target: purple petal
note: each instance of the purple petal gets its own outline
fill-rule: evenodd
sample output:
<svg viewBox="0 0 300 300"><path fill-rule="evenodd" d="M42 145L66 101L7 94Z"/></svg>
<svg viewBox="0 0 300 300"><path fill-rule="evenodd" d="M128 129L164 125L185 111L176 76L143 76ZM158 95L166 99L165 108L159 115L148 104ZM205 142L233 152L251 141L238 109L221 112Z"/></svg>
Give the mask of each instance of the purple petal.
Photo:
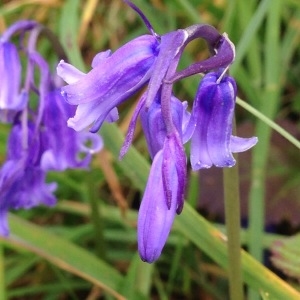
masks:
<svg viewBox="0 0 300 300"><path fill-rule="evenodd" d="M148 93L146 103L146 107L150 107L151 104L154 100L162 84L164 78L177 53L179 52L185 41L187 37L186 31L182 30L176 30L178 31L171 32L162 36L161 41L159 52L157 59L154 65L153 73L149 82Z"/></svg>
<svg viewBox="0 0 300 300"><path fill-rule="evenodd" d="M94 102L82 104L77 107L76 112L74 117L69 119L67 123L69 127L70 127L77 131L80 131L86 128L95 120L101 118L102 122L107 118L112 108L104 111L106 105L104 104L100 105L97 102L93 101ZM99 129L101 125L100 123L99 127ZM109 110L109 112L106 111ZM106 114L103 113L105 112Z"/></svg>
<svg viewBox="0 0 300 300"><path fill-rule="evenodd" d="M166 137L163 150L163 183L166 194L167 207L170 207L172 201L176 201L176 210L177 214L180 214L183 208L184 202L185 191L187 180L187 174L186 157L184 148L180 136L179 138L179 133L175 132L171 135ZM172 173L176 172L176 176Z"/></svg>
<svg viewBox="0 0 300 300"><path fill-rule="evenodd" d="M232 122L235 104L235 85L229 77L224 77L219 84L217 82L215 92L212 99L213 103L213 110L210 117L209 124L207 130L207 144L209 155L211 159L213 164L218 167L230 167L235 164L235 160L232 155L229 145L232 132Z"/></svg>
<svg viewBox="0 0 300 300"><path fill-rule="evenodd" d="M176 201L171 201L170 209L168 209L167 203L165 197L165 193L162 181L162 170L163 158L162 151L159 151L154 158L149 177L140 208L138 216L138 247L139 253L143 261L151 263L158 259L165 244L172 226L176 212L176 208L177 204ZM176 172L174 169L172 175L176 177Z"/></svg>
<svg viewBox="0 0 300 300"><path fill-rule="evenodd" d="M93 69L94 68L97 67L100 63L104 62L106 58L107 59L110 55L111 57L111 50L107 50L99 53L94 57L91 65Z"/></svg>
<svg viewBox="0 0 300 300"><path fill-rule="evenodd" d="M62 93L66 100L71 104L78 104L76 114L73 118L69 120L68 125L76 130L80 130L94 123L90 130L92 132L97 132L105 120L116 119L116 113L111 114L117 106L129 97L145 84L148 80L152 71L152 66L156 58L158 43L153 36L145 35L131 41L119 49L110 56L101 60L92 70L76 83L66 86L62 88Z"/></svg>
<svg viewBox="0 0 300 300"><path fill-rule="evenodd" d="M192 169L197 170L203 168L210 168L212 164L207 143L207 137L208 127L214 104L213 101L213 96L215 92L216 88L215 81L215 76L208 74L201 82L198 89L192 110L192 114L189 126L189 131L194 131L191 142L191 157L190 157Z"/></svg>
<svg viewBox="0 0 300 300"><path fill-rule="evenodd" d="M141 98L138 103L130 122L129 126L128 127L128 131L125 138L124 142L120 151L119 159L121 160L127 152L132 142L137 121L139 115L141 110L144 106L146 98L146 94L143 94Z"/></svg>
<svg viewBox="0 0 300 300"><path fill-rule="evenodd" d="M62 60L61 60L58 65L57 68L57 73L63 80L69 84L72 84L77 82L86 75L82 72L73 66L73 65L66 63Z"/></svg>
<svg viewBox="0 0 300 300"><path fill-rule="evenodd" d="M253 147L258 141L257 137L245 138L243 138L235 136L231 136L230 141L230 151L234 153L243 152Z"/></svg>
<svg viewBox="0 0 300 300"><path fill-rule="evenodd" d="M119 115L118 110L115 106L108 114L106 118L105 119L106 122L112 123L118 120L119 119Z"/></svg>
<svg viewBox="0 0 300 300"><path fill-rule="evenodd" d="M6 237L10 236L9 235L9 229L7 217L7 211L8 210L0 209L0 235Z"/></svg>
<svg viewBox="0 0 300 300"><path fill-rule="evenodd" d="M6 214L9 209L18 209L23 208L27 209L40 204L51 206L55 204L56 200L55 196L53 194L56 188L56 183L45 184L46 174L39 166L41 154L40 154L43 149L35 127L30 122L27 127L19 124L14 125L10 134L8 144L8 160L5 162L0 171L0 202L1 226L0 231L4 234L8 234L8 230L6 220Z"/></svg>
<svg viewBox="0 0 300 300"><path fill-rule="evenodd" d="M21 80L21 65L20 60L17 49L12 43L8 42L0 42L0 72L1 76L0 89L0 109L14 110L18 111L23 109L25 104L22 97L19 97Z"/></svg>
<svg viewBox="0 0 300 300"><path fill-rule="evenodd" d="M78 137L79 143L78 143L80 151L87 154L94 154L98 152L102 149L104 145L103 140L100 135L95 134L88 132L80 132Z"/></svg>
<svg viewBox="0 0 300 300"><path fill-rule="evenodd" d="M188 102L187 101L183 101L185 102L182 102L183 110L182 127L182 139L184 144L190 140L192 135L194 131L194 127L192 130L188 130L190 129L189 126L191 115L187 110L188 106Z"/></svg>

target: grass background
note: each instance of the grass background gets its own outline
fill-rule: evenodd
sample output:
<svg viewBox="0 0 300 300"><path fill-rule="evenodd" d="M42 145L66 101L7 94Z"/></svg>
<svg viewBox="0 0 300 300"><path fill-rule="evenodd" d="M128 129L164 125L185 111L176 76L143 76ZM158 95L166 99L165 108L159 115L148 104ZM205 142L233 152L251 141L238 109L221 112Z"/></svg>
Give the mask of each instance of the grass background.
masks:
<svg viewBox="0 0 300 300"><path fill-rule="evenodd" d="M51 209L40 207L27 211L13 212L10 217L11 235L8 239L0 238L0 281L1 299L153 299L229 299L228 271L232 264L229 258L224 223L224 203L222 175L218 170L190 174L186 203L183 213L176 219L174 227L160 260L152 266L141 262L136 252L136 221L137 209L149 171L149 160L144 139L138 126L133 146L123 161L118 161L118 153L137 98L136 95L120 109L120 121L116 124L105 124L101 132L105 142L105 150L95 156L90 171L68 171L64 173L51 173L48 178L59 183L57 206ZM239 97L236 113L237 131L243 136L255 135L260 139L257 145L250 153L239 155L239 182L233 182L240 190L242 221L245 228L241 230L242 251L242 277L247 299L299 299L299 281L300 276L299 251L300 200L299 196L300 162L299 156L300 68L300 3L296 0L264 0L260 1L222 0L155 0L151 1L135 0L136 4L144 11L156 31L161 34L196 23L209 23L222 32L226 32L236 46L236 59L230 71L238 83ZM145 27L135 13L120 0L101 1L91 0L42 0L2 1L0 7L0 32L19 19L34 19L49 27L59 38L72 64L83 70L89 70L93 55L110 47L113 51L131 39L146 32ZM181 69L193 61L205 58L208 54L202 40L189 45L180 65ZM179 98L192 102L199 80L197 75L174 86ZM55 70L58 59L50 43L42 38L39 42L39 50ZM0 136L0 160L4 161L9 127L1 125Z"/></svg>

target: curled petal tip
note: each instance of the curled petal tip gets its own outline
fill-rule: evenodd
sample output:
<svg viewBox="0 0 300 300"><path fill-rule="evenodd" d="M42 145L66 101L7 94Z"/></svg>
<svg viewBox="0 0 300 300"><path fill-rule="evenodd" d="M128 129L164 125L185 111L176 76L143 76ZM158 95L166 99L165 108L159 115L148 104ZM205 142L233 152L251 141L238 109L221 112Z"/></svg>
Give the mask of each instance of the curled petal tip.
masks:
<svg viewBox="0 0 300 300"><path fill-rule="evenodd" d="M231 136L230 143L230 148L233 153L243 152L248 150L257 144L258 140L258 138L256 137L247 138L243 138L235 136Z"/></svg>

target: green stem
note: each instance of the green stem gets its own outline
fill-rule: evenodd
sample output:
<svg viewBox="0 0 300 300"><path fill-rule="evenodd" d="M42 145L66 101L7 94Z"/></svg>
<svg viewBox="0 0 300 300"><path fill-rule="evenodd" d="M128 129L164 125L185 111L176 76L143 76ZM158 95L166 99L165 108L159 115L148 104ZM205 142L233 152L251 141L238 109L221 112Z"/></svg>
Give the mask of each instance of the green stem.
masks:
<svg viewBox="0 0 300 300"><path fill-rule="evenodd" d="M218 264L226 270L228 270L229 265L227 245L225 236L220 232L193 209L191 207L187 202L181 215L178 216L175 220L174 229L182 233L186 238L192 242ZM241 250L243 276L244 282L252 288L257 291L263 292L269 295L269 299L280 299L299 300L300 296L299 292L268 269L243 250Z"/></svg>
<svg viewBox="0 0 300 300"><path fill-rule="evenodd" d="M6 294L5 277L5 261L4 250L4 246L1 241L0 244L0 299L4 299L3 300L7 299Z"/></svg>
<svg viewBox="0 0 300 300"><path fill-rule="evenodd" d="M87 195L91 209L90 216L94 227L94 231L95 247L97 255L104 260L106 256L106 250L104 234L104 224L103 219L101 215L100 201L98 197L97 196L97 189L95 188L94 179L91 172L88 172L87 177Z"/></svg>
<svg viewBox="0 0 300 300"><path fill-rule="evenodd" d="M229 265L228 270L230 293L230 300L239 300L243 299L243 286L242 282L241 259L240 236L240 210L239 187L238 170L237 166L232 168L224 168L223 171L224 189L225 209L226 227L228 242L228 257Z"/></svg>
<svg viewBox="0 0 300 300"><path fill-rule="evenodd" d="M241 99L237 97L236 103L245 109L260 120L278 133L292 144L299 149L300 149L300 141L298 140L284 129L269 118L267 116L256 109Z"/></svg>

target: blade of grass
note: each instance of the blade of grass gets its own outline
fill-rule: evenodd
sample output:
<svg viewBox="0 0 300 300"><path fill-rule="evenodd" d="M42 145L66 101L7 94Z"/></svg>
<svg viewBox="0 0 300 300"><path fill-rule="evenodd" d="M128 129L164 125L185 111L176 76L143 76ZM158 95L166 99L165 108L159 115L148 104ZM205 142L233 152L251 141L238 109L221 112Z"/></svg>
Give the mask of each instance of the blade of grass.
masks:
<svg viewBox="0 0 300 300"><path fill-rule="evenodd" d="M261 53L260 44L256 33L251 39L251 43L247 46L246 59L249 72L248 77L254 80L253 85L255 87L260 87L262 82L262 65L260 51ZM238 23L243 30L245 30L253 15L257 4L255 3L250 4L250 1L247 2L243 1L238 1L238 14L235 14L240 18ZM240 48L236 50L240 53ZM254 101L257 98L253 98Z"/></svg>
<svg viewBox="0 0 300 300"><path fill-rule="evenodd" d="M5 272L5 259L4 250L4 246L0 239L0 299L7 299L6 295Z"/></svg>
<svg viewBox="0 0 300 300"><path fill-rule="evenodd" d="M299 149L300 149L300 141L298 140L284 129L273 121L268 117L264 114L247 103L241 99L237 97L236 103L245 109L260 120L278 133L292 144Z"/></svg>
<svg viewBox="0 0 300 300"><path fill-rule="evenodd" d="M300 18L300 6L299 6L292 16L292 17L287 20L288 23L286 24L287 30L285 34L282 38L282 43L281 41L282 46L281 48L282 68L283 66L282 74L286 74L287 70L290 66L291 62L291 60L295 51L296 50L297 50L299 46L300 32L298 23ZM282 76L284 81L286 76Z"/></svg>
<svg viewBox="0 0 300 300"><path fill-rule="evenodd" d="M40 258L34 255L28 255L26 252L26 255L21 255L18 252L18 256L13 258L15 259L14 263L8 264L8 271L6 274L6 278L5 278L7 286L11 285L16 280L19 278L23 277L27 272L34 267L40 259Z"/></svg>
<svg viewBox="0 0 300 300"><path fill-rule="evenodd" d="M141 299L149 299L150 295L151 279L154 267L154 264L149 264L142 262L137 252L132 259L129 269L125 278L122 284L121 290L124 295L129 299L136 299L136 291L139 291L143 298Z"/></svg>
<svg viewBox="0 0 300 300"><path fill-rule="evenodd" d="M66 0L61 13L59 31L58 29L59 34L59 38L65 50L68 55L69 60L79 69L83 71L85 69L85 65L82 58L78 44L77 38L79 22L79 8L80 0Z"/></svg>
<svg viewBox="0 0 300 300"><path fill-rule="evenodd" d="M101 202L97 195L97 187L94 183L94 179L93 175L90 170L86 175L87 176L86 185L86 191L85 195L86 197L86 201L89 202L91 208L90 213L91 220L93 224L94 234L94 240L96 252L99 258L105 261L106 255L106 245L104 235L104 224L102 216L101 206Z"/></svg>
<svg viewBox="0 0 300 300"><path fill-rule="evenodd" d="M266 167L270 143L271 128L263 122L259 120L257 123L256 134L259 138L259 142L253 150L252 175L252 181L250 195L249 222L250 226L249 243L249 250L252 255L260 261L262 260L262 245L261 240L264 229L264 213L265 215L264 203ZM265 63L265 83L264 100L260 105L260 109L261 113L270 118L273 119L277 109L280 97L279 82L279 65L275 63L280 61L279 56L280 52L279 47L280 21L280 1L277 0L272 2L272 6L268 13L266 33Z"/></svg>
<svg viewBox="0 0 300 300"><path fill-rule="evenodd" d="M188 1L184 0L176 0L176 1L186 13L186 15L188 15L190 20L194 23L199 23L203 22L199 11L198 13L193 4Z"/></svg>
<svg viewBox="0 0 300 300"><path fill-rule="evenodd" d="M46 284L34 286L30 285L31 286L15 288L9 291L8 294L9 299L22 299L20 298L27 299L34 299L41 296L37 294L45 293L49 294L54 293L54 297L51 299L57 299L57 294L61 292L65 292L65 288L64 284L58 283L49 283L51 284ZM73 291L83 289L88 289L90 286L90 284L76 280L78 281L73 281L69 284ZM45 298L42 299L45 300Z"/></svg>
<svg viewBox="0 0 300 300"><path fill-rule="evenodd" d="M264 234L265 220L265 184L268 155L270 147L271 128L261 121L257 121L256 134L259 138L259 142L253 151L253 155L251 181L251 185L249 199L249 253L259 261L263 261L263 248L262 239ZM280 49L279 44L281 12L281 0L276 0L272 2L272 7L268 10L266 26L265 51L265 63L264 67L265 73L265 88L263 93L264 97L260 105L260 109L261 113L273 119L277 111L280 98L280 67L278 63L273 62L280 62ZM249 300L259 299L257 291L249 290Z"/></svg>
<svg viewBox="0 0 300 300"><path fill-rule="evenodd" d="M272 6L273 2L274 1L268 0L263 0L265 1L261 1L247 28L244 33L237 45L236 48L236 57L234 62L230 69L232 74L234 75L237 67L238 68L239 67L242 60L245 56L248 50L249 46L252 42L252 40L260 27L263 20L268 10Z"/></svg>

